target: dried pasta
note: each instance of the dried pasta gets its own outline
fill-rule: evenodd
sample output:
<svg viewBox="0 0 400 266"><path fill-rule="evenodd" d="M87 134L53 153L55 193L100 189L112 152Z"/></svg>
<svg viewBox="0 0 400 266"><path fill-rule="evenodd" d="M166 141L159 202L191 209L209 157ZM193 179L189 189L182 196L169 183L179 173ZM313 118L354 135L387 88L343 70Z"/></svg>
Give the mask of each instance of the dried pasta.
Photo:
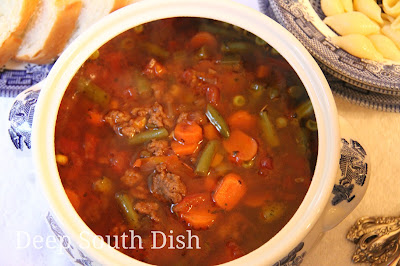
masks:
<svg viewBox="0 0 400 266"><path fill-rule="evenodd" d="M384 59L400 62L400 0L382 0L382 5L378 4L376 0L321 0L321 7L326 16L324 22L341 36L335 36L331 38L332 43L343 49L351 54L362 58L380 61Z"/></svg>

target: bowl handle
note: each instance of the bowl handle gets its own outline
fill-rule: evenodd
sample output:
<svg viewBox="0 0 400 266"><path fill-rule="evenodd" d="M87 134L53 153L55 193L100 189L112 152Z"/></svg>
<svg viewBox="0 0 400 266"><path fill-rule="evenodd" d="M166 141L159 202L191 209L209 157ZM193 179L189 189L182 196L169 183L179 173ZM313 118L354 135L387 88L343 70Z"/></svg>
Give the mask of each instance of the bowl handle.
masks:
<svg viewBox="0 0 400 266"><path fill-rule="evenodd" d="M14 144L15 148L25 152L27 151L29 152L31 148L31 136L33 119L35 107L39 96L40 91L44 84L45 80L42 81L27 89L20 93L16 98L11 108L9 113L8 124L8 130L11 140Z"/></svg>
<svg viewBox="0 0 400 266"><path fill-rule="evenodd" d="M364 145L361 144L361 141L357 135L355 130L347 120L340 116L339 117L339 121L341 137L341 147L339 165L337 176L335 182L328 204L325 208L322 219L323 225L323 229L327 231L333 228L346 218L356 207L362 199L367 189L370 177L370 159Z"/></svg>

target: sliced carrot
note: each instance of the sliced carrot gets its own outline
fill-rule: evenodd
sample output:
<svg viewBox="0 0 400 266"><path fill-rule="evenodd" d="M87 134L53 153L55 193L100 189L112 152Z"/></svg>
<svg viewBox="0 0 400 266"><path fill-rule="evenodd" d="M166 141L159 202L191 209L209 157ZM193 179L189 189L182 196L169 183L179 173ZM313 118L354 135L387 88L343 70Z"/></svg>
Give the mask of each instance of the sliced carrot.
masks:
<svg viewBox="0 0 400 266"><path fill-rule="evenodd" d="M215 213L215 207L212 206L211 198L208 193L200 193L186 196L183 200L173 207L173 211L183 220L191 227L195 229L207 229L213 224L217 217Z"/></svg>
<svg viewBox="0 0 400 266"><path fill-rule="evenodd" d="M197 49L205 45L209 46L211 48L216 49L218 45L218 43L215 37L215 36L208 32L199 32L191 38L190 42L190 46L195 49Z"/></svg>
<svg viewBox="0 0 400 266"><path fill-rule="evenodd" d="M187 177L191 178L195 177L193 169L188 165L181 161L179 159L176 155L172 155L170 156L157 156L146 158L141 159L142 163L140 167L141 171L149 174L154 171L154 170L158 164L165 163L169 172L173 173L182 177Z"/></svg>
<svg viewBox="0 0 400 266"><path fill-rule="evenodd" d="M253 115L252 115L248 112L243 110L239 110L231 115L228 119L227 122L231 129L251 130L254 129L257 124L257 117Z"/></svg>
<svg viewBox="0 0 400 266"><path fill-rule="evenodd" d="M99 126L103 124L104 120L103 121L103 116L102 114L98 112L93 110L89 110L88 113L88 119L87 119L89 123L90 124L95 126Z"/></svg>
<svg viewBox="0 0 400 266"><path fill-rule="evenodd" d="M76 210L78 210L80 206L80 199L78 195L74 190L67 188L66 187L65 191L72 205L75 209Z"/></svg>
<svg viewBox="0 0 400 266"><path fill-rule="evenodd" d="M203 138L202 128L196 123L191 123L181 122L176 125L174 132L175 139L183 144L191 144L195 143L198 144Z"/></svg>
<svg viewBox="0 0 400 266"><path fill-rule="evenodd" d="M181 218L191 227L198 230L201 229L206 229L210 227L214 222L217 216L216 214L210 213L206 211L196 211L194 210L189 213L185 213L181 215Z"/></svg>
<svg viewBox="0 0 400 266"><path fill-rule="evenodd" d="M223 141L223 145L225 149L234 160L234 161L238 162L248 161L254 158L256 154L258 149L258 145L256 141L251 137L241 131L236 129L232 131L230 137L226 140Z"/></svg>
<svg viewBox="0 0 400 266"><path fill-rule="evenodd" d="M198 144L196 143L191 143L183 144L177 141L173 141L171 144L171 146L175 154L179 156L190 155L194 153L197 149L198 148Z"/></svg>
<svg viewBox="0 0 400 266"><path fill-rule="evenodd" d="M271 66L269 65L262 65L258 66L258 67L256 71L256 77L259 78L264 78L268 77L271 73Z"/></svg>
<svg viewBox="0 0 400 266"><path fill-rule="evenodd" d="M216 128L210 123L209 123L204 126L204 135L206 139L210 140L217 139L219 138L219 134Z"/></svg>
<svg viewBox="0 0 400 266"><path fill-rule="evenodd" d="M140 159L136 159L133 165L133 168L140 168L142 164L142 160Z"/></svg>
<svg viewBox="0 0 400 266"><path fill-rule="evenodd" d="M214 202L220 207L226 210L230 210L236 206L244 195L246 191L246 187L243 181L239 175L232 173L228 173L230 174L225 175L217 187L214 193L213 198Z"/></svg>

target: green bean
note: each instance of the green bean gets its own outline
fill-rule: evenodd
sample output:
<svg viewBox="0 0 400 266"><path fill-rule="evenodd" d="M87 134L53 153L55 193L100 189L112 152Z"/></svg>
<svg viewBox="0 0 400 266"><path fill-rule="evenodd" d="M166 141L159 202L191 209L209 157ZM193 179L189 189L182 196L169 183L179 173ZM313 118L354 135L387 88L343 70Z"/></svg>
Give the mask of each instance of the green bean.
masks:
<svg viewBox="0 0 400 266"><path fill-rule="evenodd" d="M302 87L298 86L290 86L287 90L289 96L295 99L298 99L304 95L305 91Z"/></svg>
<svg viewBox="0 0 400 266"><path fill-rule="evenodd" d="M165 59L169 56L170 53L169 52L158 45L148 42L142 42L141 44L140 42L140 47L152 55L155 56Z"/></svg>
<svg viewBox="0 0 400 266"><path fill-rule="evenodd" d="M233 54L235 55L226 55L221 59L220 63L224 65L237 65L241 63L241 56L237 54Z"/></svg>
<svg viewBox="0 0 400 266"><path fill-rule="evenodd" d="M260 113L261 123L261 127L263 134L263 136L267 144L268 144L272 147L276 147L280 145L280 141L274 126L270 120L268 115L266 111L261 111Z"/></svg>
<svg viewBox="0 0 400 266"><path fill-rule="evenodd" d="M265 205L262 208L262 218L263 216L265 222L270 223L277 221L277 220L283 216L286 210L286 206L284 203L280 202L274 202L269 202Z"/></svg>
<svg viewBox="0 0 400 266"><path fill-rule="evenodd" d="M299 106L295 111L296 114L298 119L301 119L308 116L312 114L314 110L312 104L310 100L308 100Z"/></svg>
<svg viewBox="0 0 400 266"><path fill-rule="evenodd" d="M280 92L278 88L276 87L268 87L267 91L268 93L269 98L272 100L279 97L280 96Z"/></svg>
<svg viewBox="0 0 400 266"><path fill-rule="evenodd" d="M242 53L252 51L253 47L250 43L246 42L238 41L234 42L230 42L223 44L221 48L221 52L226 53Z"/></svg>
<svg viewBox="0 0 400 266"><path fill-rule="evenodd" d="M93 188L94 190L99 192L108 194L109 193L112 191L113 185L112 180L107 177L103 176L103 177L97 180L93 183Z"/></svg>
<svg viewBox="0 0 400 266"><path fill-rule="evenodd" d="M207 105L206 115L209 120L224 138L229 138L230 134L230 130L229 127L221 115L212 105L208 104Z"/></svg>
<svg viewBox="0 0 400 266"><path fill-rule="evenodd" d="M317 125L316 121L310 119L308 120L307 121L305 125L306 127L307 128L312 131L317 131Z"/></svg>
<svg viewBox="0 0 400 266"><path fill-rule="evenodd" d="M237 107L241 107L245 105L246 104L246 100L244 96L240 95L236 95L233 99L233 105Z"/></svg>
<svg viewBox="0 0 400 266"><path fill-rule="evenodd" d="M144 96L142 97L147 97L151 96L152 92L151 85L148 79L142 75L138 73L134 73L134 81L136 89L139 95Z"/></svg>
<svg viewBox="0 0 400 266"><path fill-rule="evenodd" d="M257 45L262 46L267 45L267 42L259 37L257 35L255 38L255 42Z"/></svg>
<svg viewBox="0 0 400 266"><path fill-rule="evenodd" d="M82 93L92 101L104 107L108 105L110 101L110 97L107 92L106 92L88 79L82 78L81 77L78 81L78 86L77 84L78 91Z"/></svg>
<svg viewBox="0 0 400 266"><path fill-rule="evenodd" d="M197 175L206 176L208 173L213 159L216 151L216 149L218 142L217 140L213 140L209 142L208 142L201 155L200 156L196 166L195 172Z"/></svg>
<svg viewBox="0 0 400 266"><path fill-rule="evenodd" d="M169 135L168 131L164 128L159 128L161 129L149 130L139 133L128 139L128 143L132 145L136 145L144 143L149 141L153 139L160 139L165 138Z"/></svg>
<svg viewBox="0 0 400 266"><path fill-rule="evenodd" d="M234 31L228 28L223 28L218 26L214 24L206 23L204 23L200 25L199 28L200 31L204 31L219 35L222 37L229 37L231 38L235 33Z"/></svg>
<svg viewBox="0 0 400 266"><path fill-rule="evenodd" d="M119 192L115 194L115 197L122 213L127 223L131 228L132 229L138 229L140 226L138 213L134 210L133 205L133 201L132 197L128 194L124 192Z"/></svg>

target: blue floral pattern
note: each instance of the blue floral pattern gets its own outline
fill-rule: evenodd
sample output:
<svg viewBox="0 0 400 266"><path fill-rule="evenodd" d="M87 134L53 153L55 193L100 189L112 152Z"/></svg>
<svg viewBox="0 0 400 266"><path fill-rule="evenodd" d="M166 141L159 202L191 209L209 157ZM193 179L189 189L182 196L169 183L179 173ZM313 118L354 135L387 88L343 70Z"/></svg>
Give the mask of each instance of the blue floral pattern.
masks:
<svg viewBox="0 0 400 266"><path fill-rule="evenodd" d="M334 196L331 203L335 206L336 205L343 201L351 202L356 196L353 192L355 185L359 186L363 186L365 182L368 171L368 165L365 161L367 154L363 147L355 140L350 139L349 143L346 139L342 138L341 157L339 163L339 168L341 172L341 178L338 184L335 184L332 192Z"/></svg>
<svg viewBox="0 0 400 266"><path fill-rule="evenodd" d="M16 148L20 150L24 150L24 143L27 149L31 149L31 134L34 112L37 101L40 91L39 89L32 89L24 92L20 95L11 108L9 115L9 128L8 130L11 140Z"/></svg>
<svg viewBox="0 0 400 266"><path fill-rule="evenodd" d="M46 78L53 65L54 64L44 65L26 64L21 67L9 68L0 68L0 97L16 97L20 93L30 87Z"/></svg>
<svg viewBox="0 0 400 266"><path fill-rule="evenodd" d="M302 252L301 254L297 254L302 250L304 246L304 242L301 242L286 256L279 261L272 265L275 266L297 266L302 264L304 257L306 254L306 252Z"/></svg>

